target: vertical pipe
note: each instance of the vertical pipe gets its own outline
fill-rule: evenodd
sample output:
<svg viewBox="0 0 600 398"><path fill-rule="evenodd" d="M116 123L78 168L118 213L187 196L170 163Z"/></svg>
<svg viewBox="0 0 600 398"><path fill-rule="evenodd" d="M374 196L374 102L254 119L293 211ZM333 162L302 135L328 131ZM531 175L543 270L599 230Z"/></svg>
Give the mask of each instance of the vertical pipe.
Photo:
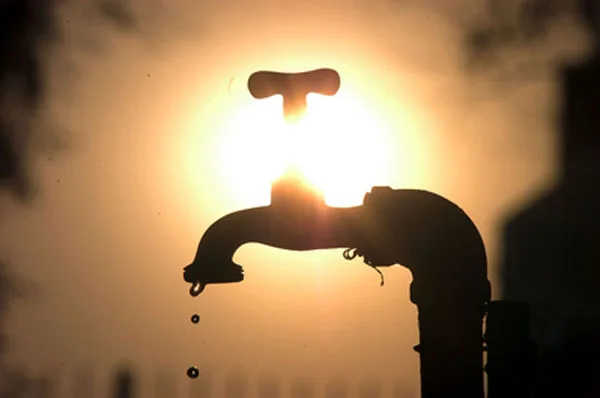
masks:
<svg viewBox="0 0 600 398"><path fill-rule="evenodd" d="M451 306L441 302L437 308L430 308L420 305L418 309L420 344L414 349L420 354L421 374L421 398L484 398L483 367L483 309L467 305L462 306Z"/></svg>

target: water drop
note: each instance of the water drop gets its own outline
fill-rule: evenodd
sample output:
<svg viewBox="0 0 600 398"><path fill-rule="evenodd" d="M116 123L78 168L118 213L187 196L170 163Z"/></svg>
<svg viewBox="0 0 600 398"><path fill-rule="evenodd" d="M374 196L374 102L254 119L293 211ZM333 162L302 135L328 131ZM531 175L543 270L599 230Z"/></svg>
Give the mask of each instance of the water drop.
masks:
<svg viewBox="0 0 600 398"><path fill-rule="evenodd" d="M199 323L200 319L200 316L197 314L193 314L191 317L191 319L192 323L196 324Z"/></svg>
<svg viewBox="0 0 600 398"><path fill-rule="evenodd" d="M204 289L205 286L200 282L196 281L198 282L194 282L189 291L191 296L195 297L199 295Z"/></svg>
<svg viewBox="0 0 600 398"><path fill-rule="evenodd" d="M198 377L199 375L199 371L197 367L193 366L191 367L189 367L187 371L187 376L192 379L194 379Z"/></svg>

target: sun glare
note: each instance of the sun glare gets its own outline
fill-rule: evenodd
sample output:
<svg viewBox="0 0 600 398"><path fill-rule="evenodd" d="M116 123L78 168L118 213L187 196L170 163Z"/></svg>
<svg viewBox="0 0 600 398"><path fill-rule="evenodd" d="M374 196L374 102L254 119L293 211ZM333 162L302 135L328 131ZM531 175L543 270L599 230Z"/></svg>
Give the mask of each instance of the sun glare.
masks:
<svg viewBox="0 0 600 398"><path fill-rule="evenodd" d="M360 204L365 193L371 186L387 182L388 134L374 112L346 91L341 90L335 97L309 95L307 113L301 121L293 125L286 124L282 117L282 97L274 97L261 101L254 100L227 120L221 139L220 165L228 184L235 186L240 194L252 196L251 202L269 203L270 183L282 175L288 166L295 166L302 174L310 186L323 191L328 204L336 206L348 206Z"/></svg>

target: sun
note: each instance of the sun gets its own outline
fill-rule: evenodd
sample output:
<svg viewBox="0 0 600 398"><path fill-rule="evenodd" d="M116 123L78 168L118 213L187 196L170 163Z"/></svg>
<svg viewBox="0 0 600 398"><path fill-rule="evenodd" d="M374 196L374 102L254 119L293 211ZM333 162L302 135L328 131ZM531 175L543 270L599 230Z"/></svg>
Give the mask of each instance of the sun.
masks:
<svg viewBox="0 0 600 398"><path fill-rule="evenodd" d="M361 204L365 193L374 185L386 183L388 166L389 133L376 114L350 92L342 88L334 97L309 94L307 111L303 119L294 125L284 123L282 112L282 97L276 96L263 100L251 100L229 118L220 135L219 166L228 185L235 186L238 194L252 197L251 201L266 202L270 196L270 184L279 177L291 165L301 172L306 183L324 193L326 202L333 206L349 206Z"/></svg>

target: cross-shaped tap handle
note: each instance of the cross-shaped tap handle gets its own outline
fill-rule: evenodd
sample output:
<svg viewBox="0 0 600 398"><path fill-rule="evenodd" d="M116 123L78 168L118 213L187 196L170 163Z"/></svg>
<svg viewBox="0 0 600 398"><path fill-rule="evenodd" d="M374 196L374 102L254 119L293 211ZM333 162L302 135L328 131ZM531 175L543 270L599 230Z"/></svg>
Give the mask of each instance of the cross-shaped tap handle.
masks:
<svg viewBox="0 0 600 398"><path fill-rule="evenodd" d="M324 68L305 72L295 73L287 73L267 71L261 71L253 73L248 80L248 88L252 96L257 99L261 99L270 97L279 94L283 96L283 106L284 118L288 121L303 114L306 108L306 98L309 93L314 93L331 96L336 94L340 86L341 81L338 73L332 69Z"/></svg>

